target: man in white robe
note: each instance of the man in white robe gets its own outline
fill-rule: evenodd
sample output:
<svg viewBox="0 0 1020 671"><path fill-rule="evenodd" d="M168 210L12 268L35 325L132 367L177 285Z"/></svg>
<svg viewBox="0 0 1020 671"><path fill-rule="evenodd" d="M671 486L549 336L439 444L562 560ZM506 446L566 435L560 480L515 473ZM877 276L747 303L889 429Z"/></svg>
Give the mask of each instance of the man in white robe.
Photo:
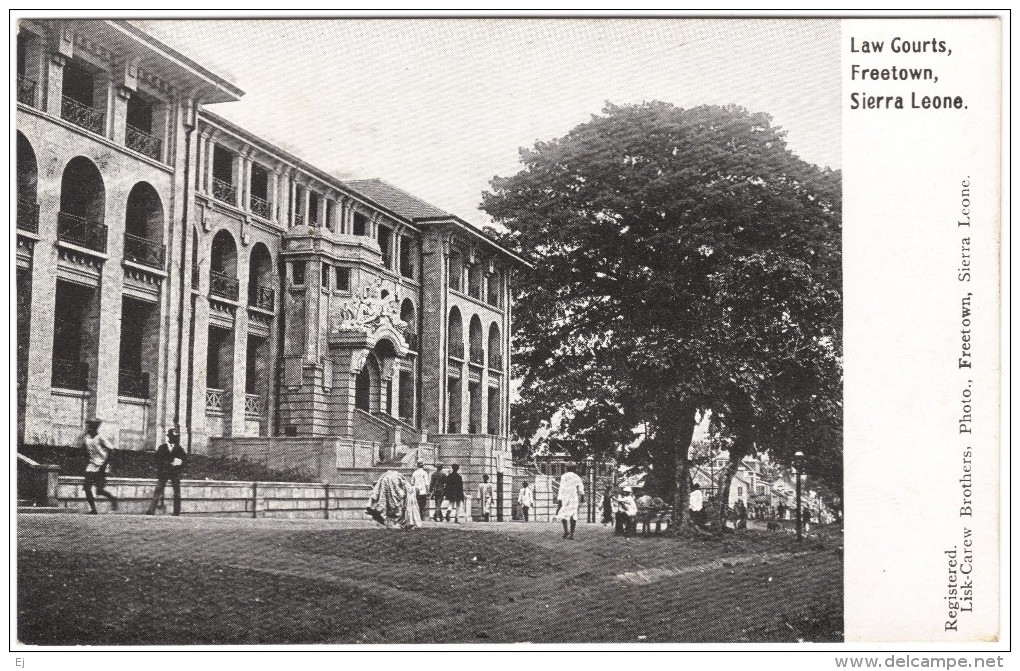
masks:
<svg viewBox="0 0 1020 671"><path fill-rule="evenodd" d="M561 520L563 527L563 539L573 539L576 525L579 506L583 501L585 492L582 479L576 474L574 465L569 465L566 472L561 476L557 498L558 505L556 519Z"/></svg>

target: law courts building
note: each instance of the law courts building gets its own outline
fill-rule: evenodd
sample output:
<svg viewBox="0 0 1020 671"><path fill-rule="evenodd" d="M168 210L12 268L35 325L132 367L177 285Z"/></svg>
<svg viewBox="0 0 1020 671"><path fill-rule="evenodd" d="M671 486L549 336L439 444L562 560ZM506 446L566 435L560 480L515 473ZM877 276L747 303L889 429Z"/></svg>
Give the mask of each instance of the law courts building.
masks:
<svg viewBox="0 0 1020 671"><path fill-rule="evenodd" d="M153 449L169 425L180 424L184 446L196 453L272 458L299 465L313 464L328 482L351 470L410 463L419 457L463 464L470 482L509 463L508 422L512 275L528 264L463 221L381 180L343 181L204 109L205 104L237 101L244 92L123 20L21 21L17 38L17 377L19 442L31 444L70 444L81 435L86 418L102 417L104 432L123 449Z"/></svg>

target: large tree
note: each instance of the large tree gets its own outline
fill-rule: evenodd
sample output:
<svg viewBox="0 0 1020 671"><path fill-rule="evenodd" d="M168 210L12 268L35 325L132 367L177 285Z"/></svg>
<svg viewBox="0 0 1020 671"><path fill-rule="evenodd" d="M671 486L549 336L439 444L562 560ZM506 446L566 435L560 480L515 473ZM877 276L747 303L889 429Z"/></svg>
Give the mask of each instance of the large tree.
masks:
<svg viewBox="0 0 1020 671"><path fill-rule="evenodd" d="M515 371L522 380L515 435L526 442L552 416L562 417L561 433L601 446L632 443L635 426L647 428L641 449L659 484L668 480L676 523L685 523L689 481L689 446L698 420L707 409L717 414L745 455L761 442L789 438L792 428L819 419L830 402L839 400L840 315L840 174L805 163L787 149L783 132L772 125L769 116L732 106L682 109L663 102L623 106L611 105L561 138L520 151L524 169L514 176L494 179L481 207L509 231L502 240L533 260L536 268L520 278L517 305ZM823 417L827 425L842 421L838 415Z"/></svg>

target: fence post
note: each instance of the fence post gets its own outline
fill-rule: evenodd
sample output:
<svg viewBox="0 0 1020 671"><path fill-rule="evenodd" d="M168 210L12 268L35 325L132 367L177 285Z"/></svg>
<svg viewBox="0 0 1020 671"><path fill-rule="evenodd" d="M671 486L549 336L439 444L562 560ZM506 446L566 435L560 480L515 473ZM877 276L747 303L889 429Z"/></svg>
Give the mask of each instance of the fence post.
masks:
<svg viewBox="0 0 1020 671"><path fill-rule="evenodd" d="M329 495L329 487L330 487L329 483L324 483L325 499L325 519L329 519L329 506L330 502Z"/></svg>
<svg viewBox="0 0 1020 671"><path fill-rule="evenodd" d="M252 485L252 517L257 519L257 480Z"/></svg>

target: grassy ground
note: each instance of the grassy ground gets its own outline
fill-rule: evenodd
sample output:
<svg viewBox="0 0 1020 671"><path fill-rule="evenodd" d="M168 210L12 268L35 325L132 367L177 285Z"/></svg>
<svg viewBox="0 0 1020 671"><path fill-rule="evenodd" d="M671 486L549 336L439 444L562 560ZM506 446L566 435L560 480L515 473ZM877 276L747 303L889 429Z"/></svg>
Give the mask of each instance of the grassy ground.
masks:
<svg viewBox="0 0 1020 671"><path fill-rule="evenodd" d="M723 539L619 538L599 525L579 525L576 541L562 540L554 523L428 524L409 532L319 520L203 519L135 516L21 515L18 520L18 639L25 643L46 645L469 642L547 642L842 641L842 537L796 542L787 535L756 533Z"/></svg>

